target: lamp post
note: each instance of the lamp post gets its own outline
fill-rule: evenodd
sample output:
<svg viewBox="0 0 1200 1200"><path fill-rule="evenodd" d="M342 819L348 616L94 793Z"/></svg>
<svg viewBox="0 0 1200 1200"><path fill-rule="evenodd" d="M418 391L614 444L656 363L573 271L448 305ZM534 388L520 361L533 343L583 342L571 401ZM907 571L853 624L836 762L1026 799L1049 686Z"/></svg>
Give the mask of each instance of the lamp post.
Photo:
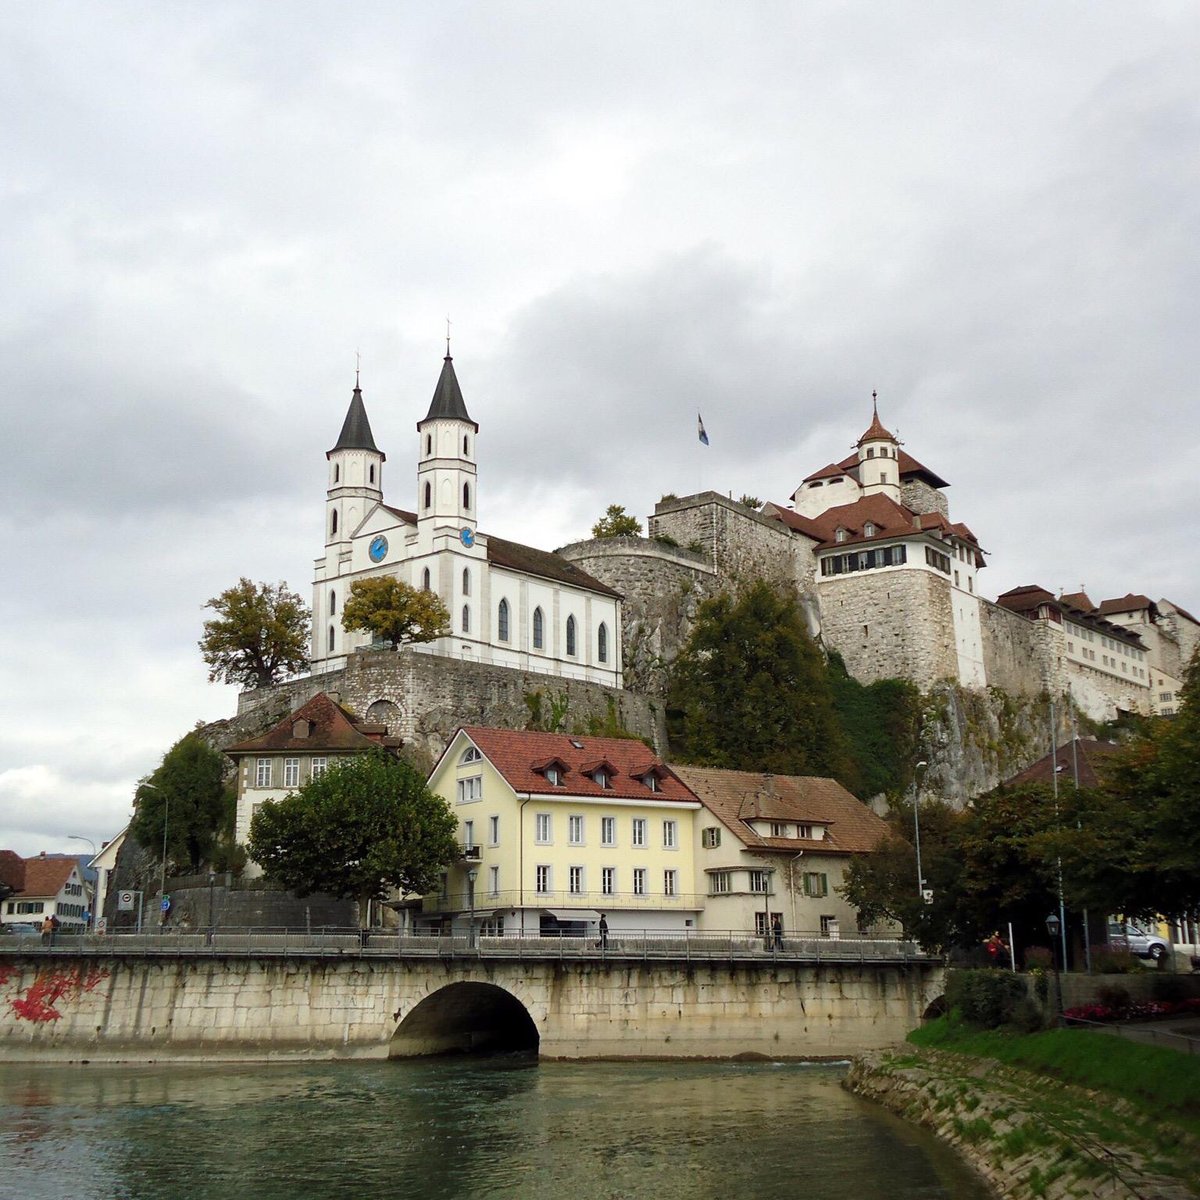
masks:
<svg viewBox="0 0 1200 1200"><path fill-rule="evenodd" d="M214 932L214 888L216 877L215 871L210 868L207 875L208 889L209 894L208 899L208 941L211 946Z"/></svg>
<svg viewBox="0 0 1200 1200"><path fill-rule="evenodd" d="M924 884L921 859L919 817L919 788L920 778L918 773L928 767L928 762L920 761L915 764L913 784L914 838L917 874L917 890L919 898L924 902Z"/></svg>
<svg viewBox="0 0 1200 1200"><path fill-rule="evenodd" d="M93 860L96 855L96 849L95 842L91 839L87 837L79 835L68 835L68 840L79 840L87 842L91 848ZM91 917L87 924L88 929L94 928L95 917L94 902L94 895L91 906L90 904ZM85 898L86 896L86 879L85 881Z"/></svg>
<svg viewBox="0 0 1200 1200"><path fill-rule="evenodd" d="M1055 988L1055 1010L1056 1024L1061 1024L1063 1011L1057 940L1062 927L1060 916L1052 911L1046 918L1045 923L1052 945L1052 959L1054 968Z"/></svg>
<svg viewBox="0 0 1200 1200"><path fill-rule="evenodd" d="M469 938L468 943L471 948L475 946L474 914L475 902L475 885L478 874L477 868L471 867L467 873L468 884L469 918Z"/></svg>

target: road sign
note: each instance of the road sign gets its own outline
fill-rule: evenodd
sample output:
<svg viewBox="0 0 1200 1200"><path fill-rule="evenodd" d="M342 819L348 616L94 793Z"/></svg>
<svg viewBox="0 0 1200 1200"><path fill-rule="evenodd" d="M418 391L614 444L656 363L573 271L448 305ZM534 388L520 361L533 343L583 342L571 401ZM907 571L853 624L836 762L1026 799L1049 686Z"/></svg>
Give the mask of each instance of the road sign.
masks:
<svg viewBox="0 0 1200 1200"><path fill-rule="evenodd" d="M135 907L135 900L136 892L125 890L118 893L118 911L133 911Z"/></svg>
<svg viewBox="0 0 1200 1200"><path fill-rule="evenodd" d="M107 931L107 917L99 917L96 922L95 931L97 935L106 935Z"/></svg>
<svg viewBox="0 0 1200 1200"><path fill-rule="evenodd" d="M171 899L169 895L164 895L161 901L160 908L163 913L169 912L171 907Z"/></svg>

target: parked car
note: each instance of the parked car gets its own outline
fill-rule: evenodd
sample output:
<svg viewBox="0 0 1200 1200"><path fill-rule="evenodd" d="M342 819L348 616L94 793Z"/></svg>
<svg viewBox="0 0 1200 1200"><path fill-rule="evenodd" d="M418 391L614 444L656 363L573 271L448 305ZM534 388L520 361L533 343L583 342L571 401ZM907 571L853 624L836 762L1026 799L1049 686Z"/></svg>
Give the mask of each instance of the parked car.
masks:
<svg viewBox="0 0 1200 1200"><path fill-rule="evenodd" d="M29 923L19 922L0 925L0 934L20 936L40 935L40 925Z"/></svg>
<svg viewBox="0 0 1200 1200"><path fill-rule="evenodd" d="M1168 956L1171 951L1171 943L1166 939L1156 934L1149 933L1136 924L1129 922L1110 921L1108 925L1108 944L1115 949L1127 950L1137 956L1151 959L1156 962Z"/></svg>

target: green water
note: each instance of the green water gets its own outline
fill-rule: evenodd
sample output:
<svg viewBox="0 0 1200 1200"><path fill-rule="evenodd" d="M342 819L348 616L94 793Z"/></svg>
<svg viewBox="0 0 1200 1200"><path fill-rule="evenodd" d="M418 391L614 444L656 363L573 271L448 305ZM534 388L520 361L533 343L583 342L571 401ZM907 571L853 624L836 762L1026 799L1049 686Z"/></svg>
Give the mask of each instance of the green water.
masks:
<svg viewBox="0 0 1200 1200"><path fill-rule="evenodd" d="M838 1067L789 1064L531 1064L498 1060L215 1066L0 1066L0 1198L96 1197L114 1200L207 1200L244 1196L256 1200L323 1200L328 1197L503 1198L573 1200L632 1198L742 1200L982 1199L987 1194L937 1142L842 1091Z"/></svg>

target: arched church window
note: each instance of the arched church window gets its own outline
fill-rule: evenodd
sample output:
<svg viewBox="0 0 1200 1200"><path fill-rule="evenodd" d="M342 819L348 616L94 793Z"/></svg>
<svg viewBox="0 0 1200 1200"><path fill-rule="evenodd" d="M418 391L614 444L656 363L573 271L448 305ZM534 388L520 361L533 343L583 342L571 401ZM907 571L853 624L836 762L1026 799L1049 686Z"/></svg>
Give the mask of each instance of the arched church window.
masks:
<svg viewBox="0 0 1200 1200"><path fill-rule="evenodd" d="M334 466L333 481L335 484L339 482L340 478L340 464L335 463Z"/></svg>
<svg viewBox="0 0 1200 1200"><path fill-rule="evenodd" d="M431 483L427 481L424 488L424 508L427 509L431 506Z"/></svg>
<svg viewBox="0 0 1200 1200"><path fill-rule="evenodd" d="M464 436L463 441L463 455L465 456L469 455L469 440L467 436Z"/></svg>
<svg viewBox="0 0 1200 1200"><path fill-rule="evenodd" d="M470 610L468 605L463 605L462 609L461 624L461 629L463 633L470 633Z"/></svg>
<svg viewBox="0 0 1200 1200"><path fill-rule="evenodd" d="M375 483L375 479L376 469L374 464L369 465L369 481L372 485Z"/></svg>
<svg viewBox="0 0 1200 1200"><path fill-rule="evenodd" d="M335 627L331 624L328 628L328 635L327 644L329 653L333 653L335 648Z"/></svg>
<svg viewBox="0 0 1200 1200"><path fill-rule="evenodd" d="M470 491L470 483L463 483L463 509L469 511L471 506Z"/></svg>
<svg viewBox="0 0 1200 1200"><path fill-rule="evenodd" d="M337 510L334 510L331 515L331 534L336 535L338 531L338 515Z"/></svg>
<svg viewBox="0 0 1200 1200"><path fill-rule="evenodd" d="M567 617L566 630L566 655L571 656L576 656L576 622L573 615Z"/></svg>
<svg viewBox="0 0 1200 1200"><path fill-rule="evenodd" d="M430 570L427 566L423 571L422 584L423 591L431 591L431 575Z"/></svg>
<svg viewBox="0 0 1200 1200"><path fill-rule="evenodd" d="M470 586L470 574L469 569L464 568L462 574L462 595L467 596L471 595Z"/></svg>
<svg viewBox="0 0 1200 1200"><path fill-rule="evenodd" d="M544 649L544 616L541 608L537 607L534 611L532 621L532 625L533 645L535 649Z"/></svg>
<svg viewBox="0 0 1200 1200"><path fill-rule="evenodd" d="M427 434L426 439L425 452L426 456L430 456L432 449L432 440L431 435Z"/></svg>
<svg viewBox="0 0 1200 1200"><path fill-rule="evenodd" d="M509 642L509 607L507 599L503 598L499 601L497 627L499 640L505 642Z"/></svg>
<svg viewBox="0 0 1200 1200"><path fill-rule="evenodd" d="M336 612L336 592L331 590L329 594L329 612L332 617Z"/></svg>
<svg viewBox="0 0 1200 1200"><path fill-rule="evenodd" d="M598 629L597 655L599 662L604 663L608 662L608 631L605 623L601 623Z"/></svg>

